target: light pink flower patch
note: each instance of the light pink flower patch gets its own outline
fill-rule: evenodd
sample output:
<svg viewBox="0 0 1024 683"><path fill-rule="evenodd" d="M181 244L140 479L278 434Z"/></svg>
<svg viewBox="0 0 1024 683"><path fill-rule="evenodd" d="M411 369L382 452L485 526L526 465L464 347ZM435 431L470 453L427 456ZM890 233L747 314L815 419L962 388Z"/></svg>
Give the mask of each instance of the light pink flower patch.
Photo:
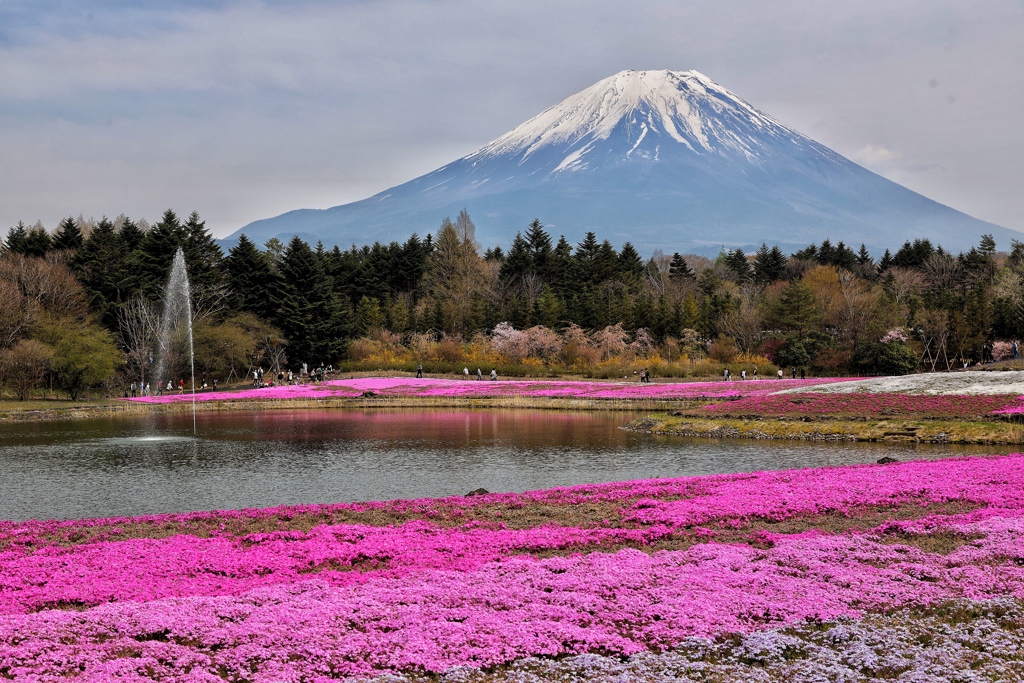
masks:
<svg viewBox="0 0 1024 683"><path fill-rule="evenodd" d="M318 385L281 386L242 390L197 392L195 398L199 401L222 400L283 400L301 398L355 397L369 391L383 396L406 397L502 398L512 397L552 397L590 399L671 399L730 398L765 394L786 389L850 380L855 378L829 378L716 382L677 382L655 383L542 380L517 380L485 381L424 378L393 378L363 378L334 380ZM132 398L122 400L146 403L166 403L192 400L192 393Z"/></svg>

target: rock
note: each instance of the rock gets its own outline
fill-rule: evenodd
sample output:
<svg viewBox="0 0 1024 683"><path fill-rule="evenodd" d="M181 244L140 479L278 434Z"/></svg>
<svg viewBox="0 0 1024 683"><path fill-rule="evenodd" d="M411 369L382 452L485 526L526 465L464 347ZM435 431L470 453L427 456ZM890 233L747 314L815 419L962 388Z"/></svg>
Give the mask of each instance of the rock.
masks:
<svg viewBox="0 0 1024 683"><path fill-rule="evenodd" d="M484 488L478 488L466 494L467 497L485 495L489 494L489 491Z"/></svg>
<svg viewBox="0 0 1024 683"><path fill-rule="evenodd" d="M901 461L889 456L885 456L877 460L877 464L886 464L897 463Z"/></svg>
<svg viewBox="0 0 1024 683"><path fill-rule="evenodd" d="M377 393L371 390L367 390L367 391L362 392L361 397L366 398L371 398L376 397L379 395Z"/></svg>

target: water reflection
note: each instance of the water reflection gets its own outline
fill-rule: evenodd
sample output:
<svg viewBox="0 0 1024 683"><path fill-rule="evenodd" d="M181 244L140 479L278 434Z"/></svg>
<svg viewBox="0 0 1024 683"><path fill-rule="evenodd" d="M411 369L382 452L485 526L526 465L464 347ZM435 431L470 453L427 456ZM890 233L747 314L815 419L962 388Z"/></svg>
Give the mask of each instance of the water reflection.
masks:
<svg viewBox="0 0 1024 683"><path fill-rule="evenodd" d="M193 439L191 414L7 425L0 436L0 519L67 518L267 506L284 504L428 497L461 494L481 486L492 491L518 491L591 482L871 462L886 454L902 459L947 457L955 454L1005 452L1013 448L852 444L703 440L633 434L618 429L633 416L627 414L515 410L392 410L275 411L200 415L199 439Z"/></svg>

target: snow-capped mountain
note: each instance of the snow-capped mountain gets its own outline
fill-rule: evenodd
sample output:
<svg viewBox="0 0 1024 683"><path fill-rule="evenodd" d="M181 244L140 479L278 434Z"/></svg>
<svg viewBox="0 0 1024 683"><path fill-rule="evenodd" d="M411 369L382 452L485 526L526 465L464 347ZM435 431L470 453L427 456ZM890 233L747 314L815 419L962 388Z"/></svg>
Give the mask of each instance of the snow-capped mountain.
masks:
<svg viewBox="0 0 1024 683"><path fill-rule="evenodd" d="M898 247L903 241L925 236L951 250L968 249L984 233L992 233L1002 248L1023 234L972 218L873 173L761 112L697 71L623 71L579 92L459 160L365 200L323 210L299 210L251 223L224 241L231 245L241 232L260 244L274 235L285 240L296 234L331 245L403 240L410 234L434 232L442 219L466 208L475 223L480 244L505 246L536 217L554 233L577 243L589 229L617 244L630 240L642 251L715 253L722 247L753 247L765 242L795 249L826 238L876 249Z"/></svg>

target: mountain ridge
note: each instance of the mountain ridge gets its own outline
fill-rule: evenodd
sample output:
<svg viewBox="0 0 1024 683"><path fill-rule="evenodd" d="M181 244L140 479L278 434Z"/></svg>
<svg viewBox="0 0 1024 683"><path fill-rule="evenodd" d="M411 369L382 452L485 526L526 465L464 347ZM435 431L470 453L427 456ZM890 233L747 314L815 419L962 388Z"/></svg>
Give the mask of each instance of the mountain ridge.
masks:
<svg viewBox="0 0 1024 683"><path fill-rule="evenodd" d="M444 217L466 208L475 221L482 245L505 245L534 218L575 242L588 230L615 241L632 241L639 249L715 253L721 248L748 248L767 242L794 249L829 238L878 250L895 247L907 239L926 237L953 250L968 248L987 232L1005 245L1024 234L973 218L879 176L767 115L697 71L622 71L578 92L463 157L426 174L360 201L320 210L301 209L249 224L224 240L229 243L243 232L259 243L270 237L289 238L294 234L332 244L401 241L410 234L433 232Z"/></svg>

